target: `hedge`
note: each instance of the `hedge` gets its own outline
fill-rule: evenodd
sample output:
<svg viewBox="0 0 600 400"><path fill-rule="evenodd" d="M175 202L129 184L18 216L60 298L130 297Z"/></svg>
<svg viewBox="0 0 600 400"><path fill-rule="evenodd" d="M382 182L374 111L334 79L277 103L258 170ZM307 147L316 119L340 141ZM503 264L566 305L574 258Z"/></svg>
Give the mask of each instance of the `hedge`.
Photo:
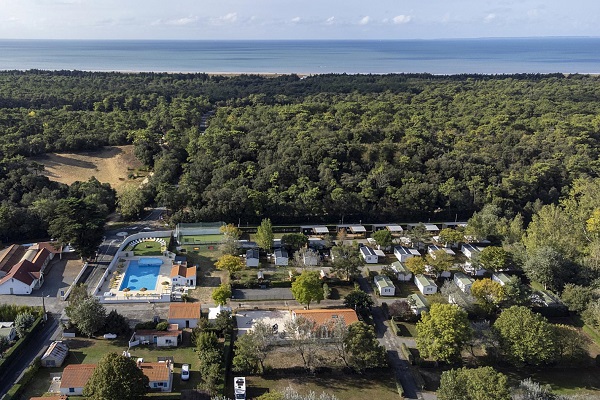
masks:
<svg viewBox="0 0 600 400"><path fill-rule="evenodd" d="M35 375L38 371L41 365L40 358L36 357L32 363L25 371L23 375L19 381L14 385L11 388L7 393L3 400L19 399L21 393L23 389L25 389L27 385Z"/></svg>
<svg viewBox="0 0 600 400"><path fill-rule="evenodd" d="M20 338L4 355L4 356L0 361L0 374L3 374L5 369L9 367L19 350L23 347L23 348L31 341L33 336L41 329L43 320L42 316L39 316L34 322L29 330L29 332L24 338Z"/></svg>

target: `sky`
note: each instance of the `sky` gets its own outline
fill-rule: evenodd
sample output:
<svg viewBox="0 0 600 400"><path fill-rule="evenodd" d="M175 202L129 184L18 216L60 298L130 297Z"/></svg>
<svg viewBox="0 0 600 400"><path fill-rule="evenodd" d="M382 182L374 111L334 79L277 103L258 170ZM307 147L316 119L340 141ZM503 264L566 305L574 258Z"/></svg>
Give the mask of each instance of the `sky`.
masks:
<svg viewBox="0 0 600 400"><path fill-rule="evenodd" d="M7 39L170 39L186 40L289 39L426 39L449 38L571 36L600 36L600 1L596 0L367 0L77 0L0 0L0 38Z"/></svg>

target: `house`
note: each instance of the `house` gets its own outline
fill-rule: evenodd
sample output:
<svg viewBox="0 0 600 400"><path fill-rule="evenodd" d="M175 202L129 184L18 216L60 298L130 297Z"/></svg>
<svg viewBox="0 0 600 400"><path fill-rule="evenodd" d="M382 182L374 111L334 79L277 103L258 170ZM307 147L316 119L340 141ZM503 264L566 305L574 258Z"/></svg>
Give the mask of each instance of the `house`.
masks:
<svg viewBox="0 0 600 400"><path fill-rule="evenodd" d="M376 275L374 278L374 282L381 296L395 296L395 286L389 277L382 275Z"/></svg>
<svg viewBox="0 0 600 400"><path fill-rule="evenodd" d="M484 276L487 271L487 270L481 267L477 266L470 262L467 262L462 265L462 269L466 272L465 273L469 274L473 276Z"/></svg>
<svg viewBox="0 0 600 400"><path fill-rule="evenodd" d="M326 338L330 337L331 329L330 324L335 321L339 320L343 320L346 326L348 326L359 321L358 317L355 311L351 309L313 309L311 310L291 310L291 319L294 320L298 317L302 317L315 322L315 328L319 330L315 334L315 335L322 338Z"/></svg>
<svg viewBox="0 0 600 400"><path fill-rule="evenodd" d="M0 322L0 336L2 336L6 337L9 341L13 341L17 339L17 335L16 330L14 324L14 322Z"/></svg>
<svg viewBox="0 0 600 400"><path fill-rule="evenodd" d="M367 246L360 246L359 250L362 257L368 265L369 264L374 264L378 263L378 256L373 249Z"/></svg>
<svg viewBox="0 0 600 400"><path fill-rule="evenodd" d="M417 256L421 256L420 252L416 249L410 248L403 246L395 246L394 249L394 254L398 260L398 261L403 262L404 262L408 259Z"/></svg>
<svg viewBox="0 0 600 400"><path fill-rule="evenodd" d="M162 392L172 392L173 374L173 363L169 361L165 362L138 362L138 366L149 379L149 387L154 390L159 390Z"/></svg>
<svg viewBox="0 0 600 400"><path fill-rule="evenodd" d="M83 389L86 384L92 375L97 364L72 364L66 366L63 371L60 384L60 393L64 395L79 396L83 395Z"/></svg>
<svg viewBox="0 0 600 400"><path fill-rule="evenodd" d="M428 248L428 254L434 259L436 258L435 253L438 251L442 250L448 254L448 255L455 256L456 254L452 249L444 247L440 247L436 245L429 245Z"/></svg>
<svg viewBox="0 0 600 400"><path fill-rule="evenodd" d="M511 278L506 274L501 272L497 272L493 274L492 275L492 280L497 282L501 285L503 286L510 282Z"/></svg>
<svg viewBox="0 0 600 400"><path fill-rule="evenodd" d="M64 361L68 354L69 348L65 342L61 341L53 341L41 358L41 367L61 367Z"/></svg>
<svg viewBox="0 0 600 400"><path fill-rule="evenodd" d="M166 331L154 330L139 330L133 333L132 341L138 341L143 344L153 344L159 347L177 347L180 342L181 344L182 336L182 331L179 329L177 324L170 324Z"/></svg>
<svg viewBox="0 0 600 400"><path fill-rule="evenodd" d="M395 262L390 265L392 269L396 274L398 280L403 282L410 281L412 277L412 273L405 265L398 261Z"/></svg>
<svg viewBox="0 0 600 400"><path fill-rule="evenodd" d="M470 294L471 287L475 280L460 272L456 272L453 279L455 283L461 290L463 292L467 294Z"/></svg>
<svg viewBox="0 0 600 400"><path fill-rule="evenodd" d="M279 248L274 250L274 257L275 265L278 266L287 266L289 262L289 258L287 250L284 248Z"/></svg>
<svg viewBox="0 0 600 400"><path fill-rule="evenodd" d="M177 324L179 329L188 328L195 328L201 315L201 307L200 303L170 303L169 311L168 316L168 322L171 324Z"/></svg>
<svg viewBox="0 0 600 400"><path fill-rule="evenodd" d="M218 305L219 306L213 308L209 308L208 318L209 322L214 322L217 318L218 315L222 312L227 312L231 313L232 309L231 308L226 306Z"/></svg>
<svg viewBox="0 0 600 400"><path fill-rule="evenodd" d="M259 250L255 248L256 249L248 249L246 252L246 266L249 267L258 267L259 265Z"/></svg>
<svg viewBox="0 0 600 400"><path fill-rule="evenodd" d="M53 258L55 254L59 254L61 250L57 250L51 242L42 242L27 247L14 244L3 250L0 254L0 294L30 294L35 289L39 289L42 285L44 281L44 273L47 266Z"/></svg>
<svg viewBox="0 0 600 400"><path fill-rule="evenodd" d="M433 294L437 292L437 287L434 281L422 274L419 274L414 276L414 282L419 289L422 294L426 295Z"/></svg>
<svg viewBox="0 0 600 400"><path fill-rule="evenodd" d="M61 378L60 393L64 395L79 396L83 395L83 389L95 370L97 364L72 364L65 367ZM149 379L149 385L150 389L159 390L163 392L172 392L173 365L170 361L162 362L144 362L140 358L136 364Z"/></svg>
<svg viewBox="0 0 600 400"><path fill-rule="evenodd" d="M187 267L187 262L184 264L174 264L171 270L171 279L173 286L182 286L196 288L197 270L197 266Z"/></svg>
<svg viewBox="0 0 600 400"><path fill-rule="evenodd" d="M429 310L429 303L427 299L420 293L413 293L406 298L412 310L418 317L421 313Z"/></svg>

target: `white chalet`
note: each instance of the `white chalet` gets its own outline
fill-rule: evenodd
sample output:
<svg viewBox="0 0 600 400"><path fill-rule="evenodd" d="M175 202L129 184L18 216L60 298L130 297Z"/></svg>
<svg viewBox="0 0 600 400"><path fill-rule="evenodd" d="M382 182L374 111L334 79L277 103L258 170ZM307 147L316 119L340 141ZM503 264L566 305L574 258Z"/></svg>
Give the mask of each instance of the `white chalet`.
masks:
<svg viewBox="0 0 600 400"><path fill-rule="evenodd" d="M398 260L398 261L403 262L410 258L421 255L419 251L415 249L406 247L404 246L395 246L394 249L394 254Z"/></svg>
<svg viewBox="0 0 600 400"><path fill-rule="evenodd" d="M435 294L437 291L437 286L434 281L422 274L419 274L414 276L414 282L420 290L422 294L426 295L431 294Z"/></svg>
<svg viewBox="0 0 600 400"><path fill-rule="evenodd" d="M378 256L373 249L367 246L361 246L359 250L362 257L368 265L369 264L374 264L378 263Z"/></svg>

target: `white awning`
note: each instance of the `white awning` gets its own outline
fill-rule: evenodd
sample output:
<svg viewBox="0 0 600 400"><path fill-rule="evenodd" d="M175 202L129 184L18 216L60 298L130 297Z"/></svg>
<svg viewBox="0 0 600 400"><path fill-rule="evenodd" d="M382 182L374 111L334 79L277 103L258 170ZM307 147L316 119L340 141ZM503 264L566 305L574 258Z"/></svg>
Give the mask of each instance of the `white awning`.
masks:
<svg viewBox="0 0 600 400"><path fill-rule="evenodd" d="M437 225L431 224L425 224L425 227L427 231L439 231L439 227Z"/></svg>
<svg viewBox="0 0 600 400"><path fill-rule="evenodd" d="M353 225L349 227L349 228L352 233L366 233L366 230L364 226L360 225Z"/></svg>
<svg viewBox="0 0 600 400"><path fill-rule="evenodd" d="M314 227L313 228L313 232L317 234L329 234L329 229L325 226L316 226Z"/></svg>
<svg viewBox="0 0 600 400"><path fill-rule="evenodd" d="M402 232L403 230L403 229L400 225L394 224L391 224L386 226L386 228L391 232Z"/></svg>

